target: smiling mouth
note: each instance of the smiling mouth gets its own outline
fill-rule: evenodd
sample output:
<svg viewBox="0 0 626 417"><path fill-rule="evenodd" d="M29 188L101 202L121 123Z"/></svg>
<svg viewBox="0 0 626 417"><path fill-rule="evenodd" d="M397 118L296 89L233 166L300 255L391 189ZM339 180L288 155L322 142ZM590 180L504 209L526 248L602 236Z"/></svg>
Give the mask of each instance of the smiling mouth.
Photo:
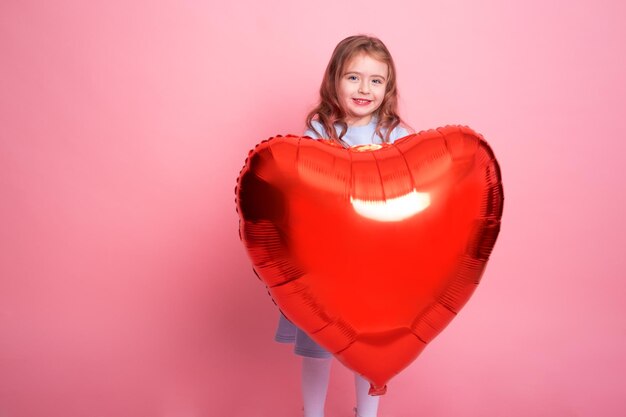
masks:
<svg viewBox="0 0 626 417"><path fill-rule="evenodd" d="M354 98L352 100L357 104L363 105L368 104L373 100L362 99L358 99Z"/></svg>

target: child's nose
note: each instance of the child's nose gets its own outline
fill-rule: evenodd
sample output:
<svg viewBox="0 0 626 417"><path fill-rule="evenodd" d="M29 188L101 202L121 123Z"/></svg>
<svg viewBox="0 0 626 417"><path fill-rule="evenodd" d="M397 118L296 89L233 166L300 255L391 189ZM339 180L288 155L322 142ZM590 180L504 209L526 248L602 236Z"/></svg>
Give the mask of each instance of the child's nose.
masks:
<svg viewBox="0 0 626 417"><path fill-rule="evenodd" d="M369 91L369 86L367 82L366 81L362 81L360 84L359 88L359 92L364 93L368 93Z"/></svg>

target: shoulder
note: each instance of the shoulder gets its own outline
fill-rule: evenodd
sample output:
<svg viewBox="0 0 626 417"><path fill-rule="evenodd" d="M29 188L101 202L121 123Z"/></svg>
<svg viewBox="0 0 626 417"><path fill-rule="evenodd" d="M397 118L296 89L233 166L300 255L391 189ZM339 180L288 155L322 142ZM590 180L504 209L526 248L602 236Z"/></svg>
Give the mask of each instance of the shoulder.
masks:
<svg viewBox="0 0 626 417"><path fill-rule="evenodd" d="M328 135L326 131L320 122L314 119L311 123L313 127L316 130L313 130L309 128L304 132L304 136L308 136L315 139L328 138Z"/></svg>
<svg viewBox="0 0 626 417"><path fill-rule="evenodd" d="M398 125L391 133L390 138L390 142L394 142L399 139L409 135L410 133L404 126L400 125Z"/></svg>

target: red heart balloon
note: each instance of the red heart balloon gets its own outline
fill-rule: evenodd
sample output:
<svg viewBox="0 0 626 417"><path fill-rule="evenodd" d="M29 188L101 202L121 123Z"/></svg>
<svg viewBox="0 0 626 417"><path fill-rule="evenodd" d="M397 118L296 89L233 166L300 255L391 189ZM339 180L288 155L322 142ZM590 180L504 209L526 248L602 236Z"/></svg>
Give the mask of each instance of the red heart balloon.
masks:
<svg viewBox="0 0 626 417"><path fill-rule="evenodd" d="M483 138L467 127L448 126L402 138L391 145L375 145L346 149L328 141L292 136L272 138L259 144L250 154L239 176L236 190L241 236L257 273L284 314L343 363L370 381L370 394L384 394L388 380L412 362L424 348L454 317L469 298L479 282L499 231L503 205L503 193L499 167L490 148Z"/></svg>

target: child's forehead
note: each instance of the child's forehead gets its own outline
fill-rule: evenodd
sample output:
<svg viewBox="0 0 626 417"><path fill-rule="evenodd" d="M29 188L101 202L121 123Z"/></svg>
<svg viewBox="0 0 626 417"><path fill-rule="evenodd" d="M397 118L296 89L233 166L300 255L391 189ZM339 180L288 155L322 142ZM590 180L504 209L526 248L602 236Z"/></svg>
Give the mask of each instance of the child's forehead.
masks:
<svg viewBox="0 0 626 417"><path fill-rule="evenodd" d="M380 59L373 55L366 52L359 52L354 55L345 61L343 68L343 73L348 72L362 66L369 66L378 67L379 71L388 72L388 64L384 61Z"/></svg>

